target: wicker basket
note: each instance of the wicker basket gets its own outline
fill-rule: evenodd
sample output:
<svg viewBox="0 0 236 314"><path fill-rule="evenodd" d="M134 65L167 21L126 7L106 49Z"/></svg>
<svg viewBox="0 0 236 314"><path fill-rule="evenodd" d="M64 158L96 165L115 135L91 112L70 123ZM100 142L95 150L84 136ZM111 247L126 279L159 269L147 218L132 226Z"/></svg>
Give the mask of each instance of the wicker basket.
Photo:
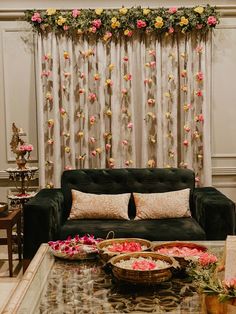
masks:
<svg viewBox="0 0 236 314"><path fill-rule="evenodd" d="M169 280L172 276L172 268L177 266L176 262L173 258L158 254L154 252L135 252L133 253L123 254L114 257L110 259L109 263L111 264L112 272L115 278L119 280L134 284L138 284L153 285ZM159 260L165 261L171 265L165 268L161 269L147 270L135 270L125 269L115 265L122 260L128 260L133 257L136 258L140 257L149 258L156 261Z"/></svg>
<svg viewBox="0 0 236 314"><path fill-rule="evenodd" d="M82 251L78 253L71 256L68 254L64 252L56 251L50 247L49 246L50 250L54 256L62 259L71 260L81 260L92 259L97 258L98 254L96 247L91 245L91 250L89 251ZM83 248L83 247L82 243L80 246Z"/></svg>
<svg viewBox="0 0 236 314"><path fill-rule="evenodd" d="M208 250L205 246L195 243L188 242L184 242L174 241L175 242L171 242L159 244L153 244L151 250L155 252L159 250L157 249L164 248L168 248L177 247L181 248L182 247L186 247L192 249L197 249L203 251L201 252L205 252ZM182 269L186 268L189 262L187 258L186 257L174 256L170 256L172 257L178 261ZM158 253L161 254L163 253ZM167 254L166 256L168 256Z"/></svg>
<svg viewBox="0 0 236 314"><path fill-rule="evenodd" d="M114 256L116 256L121 254L123 253L117 252L109 252L107 249L106 251L106 247L115 243L134 242L141 243L139 244L148 248L145 249L141 251L149 250L151 250L150 249L152 245L150 241L144 239L134 238L118 238L116 239L110 239L102 241L101 242L97 244L98 252L99 250L99 255L103 261L107 262L111 258Z"/></svg>

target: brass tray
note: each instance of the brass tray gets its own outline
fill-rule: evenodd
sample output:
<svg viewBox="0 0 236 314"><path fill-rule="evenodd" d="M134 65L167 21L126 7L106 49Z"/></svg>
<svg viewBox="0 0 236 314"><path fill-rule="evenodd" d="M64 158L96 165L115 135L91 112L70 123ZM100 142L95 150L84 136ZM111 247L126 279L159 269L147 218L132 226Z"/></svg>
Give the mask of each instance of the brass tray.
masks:
<svg viewBox="0 0 236 314"><path fill-rule="evenodd" d="M163 253L156 252L161 248L182 247L186 247L192 249L197 249L203 251L201 252L205 252L208 250L206 246L195 243L178 241L173 241L175 242L170 242L159 244L153 244L151 248L152 251L163 255L172 257L178 261L181 267L182 268L186 268L186 267L189 263L188 256L184 257L172 255L168 255Z"/></svg>
<svg viewBox="0 0 236 314"><path fill-rule="evenodd" d="M141 245L148 247L142 251L149 250L151 250L150 249L152 245L150 241L144 239L134 238L118 238L116 239L110 239L102 241L101 242L97 244L98 252L99 250L99 255L102 260L106 262L111 258L114 256L121 255L119 254L124 254L124 252L111 252L107 250L106 251L106 247L115 243L132 242L137 242Z"/></svg>
<svg viewBox="0 0 236 314"><path fill-rule="evenodd" d="M133 253L123 254L114 257L110 259L109 263L111 266L112 272L115 278L122 281L134 284L138 284L153 285L169 280L172 276L172 268L178 267L178 263L174 259L170 257L158 254L154 252L135 252ZM122 268L116 265L119 261L124 260L128 260L132 258L132 257L136 258L141 257L151 258L153 260L161 260L171 264L165 268L161 269L147 270L133 270Z"/></svg>

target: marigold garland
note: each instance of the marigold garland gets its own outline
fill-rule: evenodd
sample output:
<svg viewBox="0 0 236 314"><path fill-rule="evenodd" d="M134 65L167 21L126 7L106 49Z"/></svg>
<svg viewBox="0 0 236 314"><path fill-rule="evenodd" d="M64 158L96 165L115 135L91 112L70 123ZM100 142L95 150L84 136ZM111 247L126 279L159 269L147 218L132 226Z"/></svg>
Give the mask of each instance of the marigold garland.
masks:
<svg viewBox="0 0 236 314"><path fill-rule="evenodd" d="M135 7L127 8L123 7L119 9L85 9L61 10L54 9L40 10L35 9L25 11L25 15L24 19L31 24L34 30L40 33L54 32L63 34L70 36L77 34L95 35L107 41L113 37L122 35L127 38L131 37L136 33L148 33L161 34L166 33L171 34L180 32L184 33L196 31L206 32L216 26L219 22L219 15L214 6L206 5L207 6L161 8L157 8L153 9L149 8Z"/></svg>

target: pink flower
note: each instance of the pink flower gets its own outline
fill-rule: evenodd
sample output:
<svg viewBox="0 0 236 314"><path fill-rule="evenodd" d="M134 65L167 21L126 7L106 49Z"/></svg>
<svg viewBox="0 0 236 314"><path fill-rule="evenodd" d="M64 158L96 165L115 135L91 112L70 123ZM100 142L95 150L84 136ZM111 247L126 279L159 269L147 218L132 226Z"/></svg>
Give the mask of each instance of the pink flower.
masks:
<svg viewBox="0 0 236 314"><path fill-rule="evenodd" d="M236 278L233 278L229 280L224 280L223 283L226 288L231 289L231 288L236 289Z"/></svg>
<svg viewBox="0 0 236 314"><path fill-rule="evenodd" d="M209 16L207 20L208 25L212 26L216 25L217 21L217 19L213 16Z"/></svg>
<svg viewBox="0 0 236 314"><path fill-rule="evenodd" d="M208 252L205 252L201 254L198 261L199 261L199 263L203 266L208 266L209 264L216 263L217 261L217 257L215 255L207 253Z"/></svg>
<svg viewBox="0 0 236 314"><path fill-rule="evenodd" d="M126 56L122 59L126 62L129 60L128 56Z"/></svg>
<svg viewBox="0 0 236 314"><path fill-rule="evenodd" d="M184 140L183 143L184 146L187 147L189 145L188 140Z"/></svg>
<svg viewBox="0 0 236 314"><path fill-rule="evenodd" d="M170 34L174 33L174 31L175 31L173 27L169 27L168 32Z"/></svg>
<svg viewBox="0 0 236 314"><path fill-rule="evenodd" d="M129 124L128 122L127 128L132 129L133 127L133 123L131 121Z"/></svg>
<svg viewBox="0 0 236 314"><path fill-rule="evenodd" d="M41 74L41 77L49 77L51 73L51 71L49 71L43 70Z"/></svg>
<svg viewBox="0 0 236 314"><path fill-rule="evenodd" d="M123 88L121 92L122 92L123 95L125 95L129 92L128 91L126 88Z"/></svg>
<svg viewBox="0 0 236 314"><path fill-rule="evenodd" d="M66 114L66 110L65 109L61 107L59 110L61 115L62 115L62 116Z"/></svg>
<svg viewBox="0 0 236 314"><path fill-rule="evenodd" d="M97 29L95 26L93 26L89 28L89 32L94 33L96 33Z"/></svg>
<svg viewBox="0 0 236 314"><path fill-rule="evenodd" d="M132 269L135 270L141 270L143 271L148 270L152 270L156 268L156 266L155 262L146 260L136 260L136 261L132 263Z"/></svg>
<svg viewBox="0 0 236 314"><path fill-rule="evenodd" d="M176 7L173 7L169 8L168 12L171 14L173 14L177 12L177 8Z"/></svg>
<svg viewBox="0 0 236 314"><path fill-rule="evenodd" d="M94 93L90 93L88 97L88 98L91 102L95 102L93 101L97 100L96 94Z"/></svg>
<svg viewBox="0 0 236 314"><path fill-rule="evenodd" d="M203 81L203 74L200 70L196 75L197 82L198 81L200 82Z"/></svg>
<svg viewBox="0 0 236 314"><path fill-rule="evenodd" d="M72 16L75 18L80 15L81 12L77 9L73 9L72 12Z"/></svg>
<svg viewBox="0 0 236 314"><path fill-rule="evenodd" d="M142 28L146 27L146 22L142 20L137 20L137 24L136 22L137 28Z"/></svg>
<svg viewBox="0 0 236 314"><path fill-rule="evenodd" d="M80 87L79 92L79 94L84 94L85 93L85 89L81 89Z"/></svg>
<svg viewBox="0 0 236 314"><path fill-rule="evenodd" d="M109 151L111 148L111 144L107 143L105 146L106 151Z"/></svg>
<svg viewBox="0 0 236 314"><path fill-rule="evenodd" d="M42 19L40 15L41 14L37 12L36 11L32 17L31 16L31 21L41 23Z"/></svg>
<svg viewBox="0 0 236 314"><path fill-rule="evenodd" d="M196 116L195 119L196 122L203 122L204 121L204 117L203 114L200 114Z"/></svg>
<svg viewBox="0 0 236 314"><path fill-rule="evenodd" d="M99 29L100 28L102 23L100 19L96 19L92 21L92 25L97 29Z"/></svg>
<svg viewBox="0 0 236 314"><path fill-rule="evenodd" d="M200 182L200 179L197 175L195 178L195 182L198 183Z"/></svg>
<svg viewBox="0 0 236 314"><path fill-rule="evenodd" d="M151 61L150 63L150 67L154 68L156 66L156 62L155 61Z"/></svg>
<svg viewBox="0 0 236 314"><path fill-rule="evenodd" d="M94 124L96 120L95 116L91 116L89 120L90 120L90 124L93 125Z"/></svg>
<svg viewBox="0 0 236 314"><path fill-rule="evenodd" d="M155 99L150 99L152 98L148 99L148 105L152 106L155 105Z"/></svg>
<svg viewBox="0 0 236 314"><path fill-rule="evenodd" d="M198 97L202 97L203 95L202 91L200 90L196 91L195 93Z"/></svg>
<svg viewBox="0 0 236 314"><path fill-rule="evenodd" d="M64 32L65 31L69 30L69 26L68 25L64 25L63 28Z"/></svg>
<svg viewBox="0 0 236 314"><path fill-rule="evenodd" d="M123 140L122 143L125 147L126 146L128 145L128 141L127 140Z"/></svg>
<svg viewBox="0 0 236 314"><path fill-rule="evenodd" d="M54 141L51 137L50 140L49 138L47 142L50 146L51 145L55 142Z"/></svg>
<svg viewBox="0 0 236 314"><path fill-rule="evenodd" d="M185 125L184 128L185 131L188 132L191 130L189 126Z"/></svg>
<svg viewBox="0 0 236 314"><path fill-rule="evenodd" d="M94 157L95 157L97 153L96 150L92 150L94 151L91 151L91 155Z"/></svg>
<svg viewBox="0 0 236 314"><path fill-rule="evenodd" d="M129 73L125 75L124 74L124 79L127 81L131 81L132 77L133 76Z"/></svg>
<svg viewBox="0 0 236 314"><path fill-rule="evenodd" d="M97 140L93 137L90 137L89 139L90 143L95 143L96 141Z"/></svg>

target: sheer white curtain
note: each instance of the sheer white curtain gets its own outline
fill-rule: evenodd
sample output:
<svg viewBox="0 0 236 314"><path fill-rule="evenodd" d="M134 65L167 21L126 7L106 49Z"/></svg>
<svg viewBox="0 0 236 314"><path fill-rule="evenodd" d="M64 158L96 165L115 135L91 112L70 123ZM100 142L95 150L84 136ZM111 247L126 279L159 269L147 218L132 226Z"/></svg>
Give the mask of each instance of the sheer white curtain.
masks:
<svg viewBox="0 0 236 314"><path fill-rule="evenodd" d="M61 173L65 169L83 168L144 167L186 167L194 170L200 185L211 185L210 142L209 113L210 109L209 92L209 78L210 52L206 36L198 37L194 35L162 36L140 35L128 40L122 38L108 42L96 41L87 37L72 39L50 33L46 36L38 35L37 48L38 127L40 160L40 186L60 186Z"/></svg>

